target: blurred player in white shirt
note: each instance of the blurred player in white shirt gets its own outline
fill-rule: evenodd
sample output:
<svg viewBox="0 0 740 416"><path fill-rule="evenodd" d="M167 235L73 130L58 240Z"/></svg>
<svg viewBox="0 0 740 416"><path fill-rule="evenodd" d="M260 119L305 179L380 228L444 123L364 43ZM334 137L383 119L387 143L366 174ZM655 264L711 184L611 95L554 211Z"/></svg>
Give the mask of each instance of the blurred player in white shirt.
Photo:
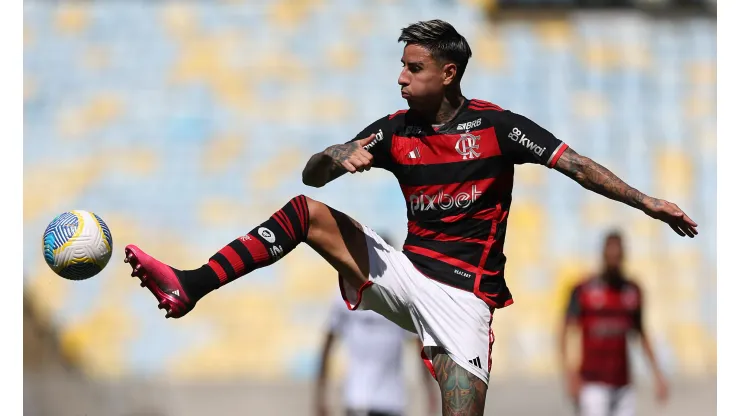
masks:
<svg viewBox="0 0 740 416"><path fill-rule="evenodd" d="M337 295L331 307L328 327L322 350L316 393L316 416L329 416L331 407L327 402L328 365L331 355L337 351L335 347L337 339L341 339L345 349L348 366L343 385L343 400L344 416L402 416L406 414L407 398L403 362L404 346L411 341L420 351L422 346L416 334L409 332L377 313L369 310L349 310L343 298ZM419 363L419 369L428 398L429 414L435 411L438 392L437 387L423 363ZM385 237L385 241L391 241Z"/></svg>

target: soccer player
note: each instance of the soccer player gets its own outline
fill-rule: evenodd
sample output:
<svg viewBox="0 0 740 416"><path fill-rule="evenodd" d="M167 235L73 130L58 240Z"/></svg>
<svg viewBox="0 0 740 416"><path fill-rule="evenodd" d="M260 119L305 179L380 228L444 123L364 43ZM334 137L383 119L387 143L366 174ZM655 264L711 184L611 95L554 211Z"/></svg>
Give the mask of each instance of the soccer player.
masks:
<svg viewBox="0 0 740 416"><path fill-rule="evenodd" d="M404 414L407 403L402 361L404 345L410 341L419 344L418 337L372 311L349 311L343 298L337 297L330 313L329 326L324 339L317 382L316 396L316 416L329 416L326 391L329 359L336 350L335 346L338 339L342 341L347 352L348 370L344 380L344 400L345 416L400 416ZM429 410L425 414L433 414L436 406L436 392L423 365L418 366L423 372L422 378L425 391L428 395ZM381 236L389 245L393 245L386 236Z"/></svg>
<svg viewBox="0 0 740 416"><path fill-rule="evenodd" d="M630 416L635 414L636 404L629 374L627 335L635 332L640 338L642 346L653 372L656 388L656 396L660 403L667 399L668 391L666 382L655 357L651 343L643 325L642 302L643 298L639 286L625 276L623 269L624 252L621 233L613 232L606 236L603 251L603 267L599 272L573 288L560 338L561 358L565 366L568 393L582 416ZM567 368L567 345L566 338L569 327L580 327L582 348L580 368L575 371Z"/></svg>
<svg viewBox="0 0 740 416"><path fill-rule="evenodd" d="M126 257L138 279L153 293L168 317L180 318L190 311L203 296L258 268L271 265L304 241L338 271L340 288L351 309L371 309L419 336L424 346L424 360L441 387L443 415L482 415L491 365L490 351L494 338L491 329L492 311L512 304L512 296L505 282L503 247L511 199L515 164L529 163L543 165L563 173L587 189L630 206L668 224L678 235L694 237L698 225L673 203L645 195L622 181L605 167L580 154L530 119L483 100L469 99L462 94L460 83L472 52L465 38L448 22L433 20L415 23L403 29L398 41L404 43L398 85L410 108L379 118L347 143L330 146L310 157L303 171L303 184L319 188L348 172L356 174L374 167L389 170L397 179L407 206L408 234L402 252L391 247L371 229L331 207L302 195L296 196L266 220L213 255L200 269L182 270L165 265L134 245L125 247Z"/></svg>

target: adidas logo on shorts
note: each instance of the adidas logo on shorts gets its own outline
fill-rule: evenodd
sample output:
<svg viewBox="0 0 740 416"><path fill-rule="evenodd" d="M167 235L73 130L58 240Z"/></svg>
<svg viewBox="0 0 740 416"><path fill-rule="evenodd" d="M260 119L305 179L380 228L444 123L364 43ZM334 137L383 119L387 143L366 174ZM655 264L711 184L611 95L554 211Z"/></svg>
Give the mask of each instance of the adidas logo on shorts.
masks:
<svg viewBox="0 0 740 416"><path fill-rule="evenodd" d="M479 357L477 357L471 360L468 360L468 362L482 369L482 368Z"/></svg>

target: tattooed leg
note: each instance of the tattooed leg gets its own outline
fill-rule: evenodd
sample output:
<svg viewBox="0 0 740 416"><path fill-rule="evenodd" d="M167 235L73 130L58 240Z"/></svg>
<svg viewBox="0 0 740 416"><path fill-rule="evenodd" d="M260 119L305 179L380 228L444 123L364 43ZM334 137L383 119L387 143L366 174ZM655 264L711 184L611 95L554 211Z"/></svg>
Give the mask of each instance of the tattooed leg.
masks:
<svg viewBox="0 0 740 416"><path fill-rule="evenodd" d="M482 380L457 364L445 352L438 352L433 359L433 366L436 373L442 396L442 402L443 416L483 416L487 386Z"/></svg>

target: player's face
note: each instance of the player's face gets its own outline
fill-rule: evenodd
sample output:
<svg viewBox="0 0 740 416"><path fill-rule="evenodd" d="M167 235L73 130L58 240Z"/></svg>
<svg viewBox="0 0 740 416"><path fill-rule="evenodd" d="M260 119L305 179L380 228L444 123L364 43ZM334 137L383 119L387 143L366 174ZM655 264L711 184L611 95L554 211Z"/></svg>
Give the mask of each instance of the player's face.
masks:
<svg viewBox="0 0 740 416"><path fill-rule="evenodd" d="M456 72L456 65L450 64L440 65L426 48L418 45L410 44L405 47L402 59L402 69L397 82L401 87L401 96L408 101L410 108L423 107L426 103L431 102L444 96L445 87L451 83Z"/></svg>
<svg viewBox="0 0 740 416"><path fill-rule="evenodd" d="M621 241L615 238L607 240L604 249L604 258L605 264L608 269L615 269L620 267L622 263L623 257L623 251Z"/></svg>

